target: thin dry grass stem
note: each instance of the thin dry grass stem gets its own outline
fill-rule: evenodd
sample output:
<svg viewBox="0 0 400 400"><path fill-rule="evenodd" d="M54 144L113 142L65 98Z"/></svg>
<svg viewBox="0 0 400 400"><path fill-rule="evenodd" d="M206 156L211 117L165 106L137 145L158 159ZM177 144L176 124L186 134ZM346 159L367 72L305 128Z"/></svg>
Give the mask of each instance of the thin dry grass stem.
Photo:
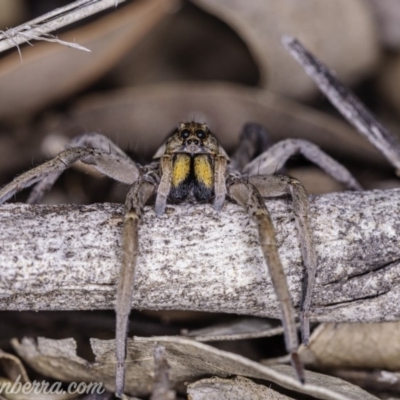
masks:
<svg viewBox="0 0 400 400"><path fill-rule="evenodd" d="M327 67L323 64L296 39L290 36L282 36L282 43L291 55L304 69L307 74L312 78L319 88L327 97L330 101L347 120L351 124L375 146L388 160L396 169L397 175L400 175L400 143L396 136L381 124L373 115L348 88L341 83Z"/></svg>
<svg viewBox="0 0 400 400"><path fill-rule="evenodd" d="M81 50L90 51L90 50L76 43L63 41L48 33L51 32L104 10L113 7L127 0L119 0L117 4L115 0L78 0L64 7L61 7L32 20L13 28L4 31L0 31L0 53L13 47L17 47L21 57L19 45L23 43L29 43L30 40L42 40L54 42Z"/></svg>

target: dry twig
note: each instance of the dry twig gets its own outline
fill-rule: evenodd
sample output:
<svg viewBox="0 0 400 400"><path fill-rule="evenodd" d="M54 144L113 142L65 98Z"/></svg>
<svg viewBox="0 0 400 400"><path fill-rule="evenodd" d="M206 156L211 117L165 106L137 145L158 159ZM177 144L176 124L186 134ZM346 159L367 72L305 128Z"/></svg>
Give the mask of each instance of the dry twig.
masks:
<svg viewBox="0 0 400 400"><path fill-rule="evenodd" d="M156 218L152 206L146 209L140 232L140 250L132 307L142 309L186 309L219 312L226 312L279 318L279 309L257 240L256 227L249 223L246 214L235 204L227 204L221 213L215 212L210 205L181 205L169 208L166 215ZM122 220L122 205L98 204L90 206L34 206L11 204L0 207L0 291L3 297L0 307L6 310L25 310L113 309L121 254L120 247ZM317 282L313 298L314 308L310 319L321 321L370 321L393 320L400 318L399 302L400 298L400 222L392 216L400 214L400 190L351 193L339 193L321 196L311 200L311 222L315 238L318 259ZM279 250L295 305L299 304L303 268L293 215L290 210L290 201L283 200L267 201L276 228Z"/></svg>

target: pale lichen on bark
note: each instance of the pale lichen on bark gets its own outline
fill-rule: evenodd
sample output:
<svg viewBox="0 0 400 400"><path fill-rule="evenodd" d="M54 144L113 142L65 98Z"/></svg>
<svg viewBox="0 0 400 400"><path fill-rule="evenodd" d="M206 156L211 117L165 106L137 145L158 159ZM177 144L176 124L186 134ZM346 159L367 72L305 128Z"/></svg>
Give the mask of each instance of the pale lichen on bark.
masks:
<svg viewBox="0 0 400 400"><path fill-rule="evenodd" d="M279 310L258 242L256 227L238 205L227 203L220 214L207 204L169 206L165 215L157 219L152 206L146 208L140 231L140 249L132 307L142 309L183 309L244 314L279 318ZM0 291L2 298L0 310L56 310L113 309L121 252L120 248L123 206L114 204L37 206L11 204L0 206ZM336 193L311 198L310 220L313 230L318 258L317 280L313 298L313 321L378 321L399 319L400 233L400 190ZM299 305L303 268L290 199L267 200L276 229L279 250L295 306Z"/></svg>

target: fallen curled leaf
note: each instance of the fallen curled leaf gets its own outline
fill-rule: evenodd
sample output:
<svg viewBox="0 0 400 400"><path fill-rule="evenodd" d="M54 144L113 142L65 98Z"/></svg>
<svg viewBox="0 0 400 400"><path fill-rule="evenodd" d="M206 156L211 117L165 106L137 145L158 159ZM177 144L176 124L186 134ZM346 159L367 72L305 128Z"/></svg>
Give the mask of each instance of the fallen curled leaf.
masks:
<svg viewBox="0 0 400 400"><path fill-rule="evenodd" d="M377 64L379 52L375 23L368 5L362 1L332 0L328 2L321 2L317 0L305 0L294 3L290 0L251 0L247 1L217 0L193 0L198 6L222 19L234 29L248 45L258 63L264 86L275 92L299 99L306 99L316 94L317 90L309 78L303 75L301 70L285 53L280 40L281 36L289 34L296 37L306 44L316 55L326 63L348 84L356 82L372 72ZM340 20L340 29L337 28Z"/></svg>
<svg viewBox="0 0 400 400"><path fill-rule="evenodd" d="M1 370L7 377L7 378L0 376L0 399L15 400L67 400L76 398L80 394L76 393L58 393L47 390L40 391L40 389L35 388L34 384L38 384L40 388L40 382L37 381L31 382L24 366L20 359L14 355L0 350L0 364Z"/></svg>
<svg viewBox="0 0 400 400"><path fill-rule="evenodd" d="M21 0L15 0L11 2L0 2L0 30L17 24L22 21L26 17L27 9L27 5Z"/></svg>
<svg viewBox="0 0 400 400"><path fill-rule="evenodd" d="M365 389L365 390L377 392L378 391L386 393L390 392L396 395L400 392L400 372L392 372L384 370L380 370L376 369L372 370L338 369L332 370L332 374L340 378L350 382Z"/></svg>
<svg viewBox="0 0 400 400"><path fill-rule="evenodd" d="M253 86L257 85L259 78L259 70L247 46L239 36L228 26L220 20L196 7L189 1L182 1L179 11L166 18L125 55L121 61L110 72L107 77L116 87L125 87L140 86L158 83L194 80L199 81L210 81L221 80Z"/></svg>
<svg viewBox="0 0 400 400"><path fill-rule="evenodd" d="M283 333L283 329L281 325L274 320L270 320L255 318L243 318L222 324L213 325L209 327L190 331L184 335L198 341L203 342L227 340L238 340L254 338L267 337L278 335Z"/></svg>
<svg viewBox="0 0 400 400"><path fill-rule="evenodd" d="M152 394L149 400L176 400L176 392L170 389L170 385L169 374L170 367L166 358L166 354L164 346L156 345L154 348L154 382L152 390Z"/></svg>
<svg viewBox="0 0 400 400"><path fill-rule="evenodd" d="M11 381L15 381L19 377L21 383L29 382L29 378L25 369L25 368L19 358L12 354L7 353L1 350L0 351L0 366L2 371L7 377Z"/></svg>
<svg viewBox="0 0 400 400"><path fill-rule="evenodd" d="M303 361L306 365L321 368L348 368L381 369L392 371L400 371L400 322L394 322L370 323L325 323L320 325L312 334L309 345L300 349L300 354Z"/></svg>
<svg viewBox="0 0 400 400"><path fill-rule="evenodd" d="M144 338L138 337L128 340L126 366L126 392L135 395L148 395L152 391L154 375L154 359L153 355L155 346L161 346L165 348L166 359L170 367L169 374L171 386L200 379L205 375L212 375L225 378L234 375L239 375L268 381L276 384L281 387L327 400L345 400L349 399L360 400L375 400L376 397L340 379L306 371L306 384L301 384L296 378L294 372L290 366L281 366L267 367L238 355L213 348L213 347L182 337L165 337ZM31 339L24 338L21 343L14 339L12 343L16 351L32 368L46 376L65 381L102 382L108 391L114 391L114 379L116 362L115 357L115 340L107 340L91 339L92 349L96 359L93 364L76 355L76 343L74 339L55 340L43 338L38 338L37 344Z"/></svg>
<svg viewBox="0 0 400 400"><path fill-rule="evenodd" d="M10 135L3 131L0 131L0 172L3 174L15 173L15 171L20 170L26 167L26 160L31 158L35 152L32 148L32 144L30 145L17 140Z"/></svg>
<svg viewBox="0 0 400 400"><path fill-rule="evenodd" d="M135 2L100 19L64 34L59 35L60 39L71 42L76 42L90 49L90 53L74 50L58 44L42 43L35 43L33 47L23 47L22 52L22 64L17 50L0 60L0 88L2 95L0 99L0 116L1 120L19 118L23 115L34 113L42 109L47 105L61 100L90 85L117 63L124 54L130 49L169 12L177 5L174 0L149 0Z"/></svg>
<svg viewBox="0 0 400 400"><path fill-rule="evenodd" d="M380 39L384 46L396 51L400 50L400 9L397 0L368 0L372 9L374 16L377 21L377 26L379 31Z"/></svg>
<svg viewBox="0 0 400 400"><path fill-rule="evenodd" d="M378 81L380 94L382 95L386 102L388 102L393 108L397 114L400 109L399 81L400 75L400 55L397 53L395 53L391 56L386 58L382 69L383 69ZM396 119L394 119L395 122L394 127L397 132L399 132L399 128Z"/></svg>
<svg viewBox="0 0 400 400"><path fill-rule="evenodd" d="M217 377L205 379L193 383L188 386L188 400L241 400L245 399L260 400L268 399L271 400L289 400L293 398L280 393L268 387L255 383L249 379L239 376L233 379L222 379Z"/></svg>

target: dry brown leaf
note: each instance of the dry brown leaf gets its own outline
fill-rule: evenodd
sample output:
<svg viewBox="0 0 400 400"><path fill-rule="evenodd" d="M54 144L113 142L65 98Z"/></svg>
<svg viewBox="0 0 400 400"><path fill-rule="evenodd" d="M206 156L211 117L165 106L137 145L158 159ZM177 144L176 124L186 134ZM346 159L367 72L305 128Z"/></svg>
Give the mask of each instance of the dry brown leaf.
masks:
<svg viewBox="0 0 400 400"><path fill-rule="evenodd" d="M331 372L336 376L341 378L365 389L375 392L391 393L396 394L400 393L400 373L385 371L387 370L378 370L376 369L371 371L365 370L343 369L335 369ZM390 400L394 400L394 397L390 397Z"/></svg>
<svg viewBox="0 0 400 400"><path fill-rule="evenodd" d="M319 398L330 400L376 400L376 397L353 385L339 379L307 371L306 376L307 384L302 384L297 380L291 367L285 366L267 367L238 355L226 352L195 341L178 337L163 337L145 338L135 337L134 340L128 340L127 351L127 358L126 391L134 395L145 395L151 392L154 374L154 347L160 345L165 347L167 360L170 367L170 380L172 385L199 379L206 375L213 375L225 378L232 375L241 375L273 382L282 387ZM76 342L72 339L57 340L38 338L37 344L31 339L24 338L20 344L15 338L12 343L18 354L33 368L46 376L65 381L102 382L108 390L114 391L115 357L114 340L107 340L91 339L92 347L95 357L95 363L90 363L76 355Z"/></svg>
<svg viewBox="0 0 400 400"><path fill-rule="evenodd" d="M197 341L205 342L227 340L239 340L253 338L268 337L283 334L283 328L274 320L270 320L255 318L242 318L240 319L229 322L191 331L185 334L188 337L192 338Z"/></svg>
<svg viewBox="0 0 400 400"><path fill-rule="evenodd" d="M375 17L377 21L377 25L379 29L380 38L385 46L393 50L400 50L400 10L398 0L368 0L373 11Z"/></svg>
<svg viewBox="0 0 400 400"><path fill-rule="evenodd" d="M12 137L12 135L8 135L3 130L0 134L0 172L3 174L15 173L15 171L20 170L26 167L26 161L32 158L34 151L28 145L24 146L21 142Z"/></svg>
<svg viewBox="0 0 400 400"><path fill-rule="evenodd" d="M273 94L266 91L228 83L189 83L155 85L131 89L118 90L101 95L89 96L81 100L66 118L61 118L57 124L52 126L51 131L65 132L72 136L82 133L82 126L87 131L98 131L112 137L117 144L123 148L129 148L143 156L152 156L170 131L181 121L193 119L206 122L217 135L226 151L232 151L237 144L240 131L245 123L250 121L260 123L268 129L273 142L286 138L301 138L310 140L332 154L347 157L355 161L377 163L381 165L389 165L381 154L365 139L360 137L358 133L342 121L323 113Z"/></svg>
<svg viewBox="0 0 400 400"><path fill-rule="evenodd" d="M294 3L290 0L250 0L246 1L218 0L192 0L199 6L222 19L234 28L248 45L259 65L265 86L272 91L300 99L304 99L316 94L318 90L311 81L285 52L280 39L282 35L290 35L298 38L315 54L335 71L342 80L350 84L358 81L371 72L377 64L379 53L375 22L366 3L361 0L332 0L328 2L322 2L318 0L304 0Z"/></svg>
<svg viewBox="0 0 400 400"><path fill-rule="evenodd" d="M154 29L112 69L107 77L118 87L145 85L163 82L197 80L203 81L218 80L228 81L253 86L257 84L259 77L258 67L255 62L246 45L229 26L213 16L196 7L188 1L184 1L178 12L165 19Z"/></svg>
<svg viewBox="0 0 400 400"><path fill-rule="evenodd" d="M176 2L172 0L147 0L133 3L96 21L59 36L63 40L78 43L90 49L91 53L82 52L64 47L57 44L37 43L32 47L26 47L22 49L23 64L17 51L1 59L0 66L0 90L2 94L0 101L0 119L19 118L23 115L36 112L45 106L65 98L91 84L107 71L169 12L176 6Z"/></svg>
<svg viewBox="0 0 400 400"><path fill-rule="evenodd" d="M380 76L378 83L379 92L384 99L392 106L394 110L398 113L400 109L399 81L400 77L400 54L396 54L386 58ZM396 118L394 123L390 126L398 133L399 129L398 123Z"/></svg>
<svg viewBox="0 0 400 400"><path fill-rule="evenodd" d="M246 378L239 376L234 379L227 379L215 378L203 379L188 386L188 400L241 400L245 399L260 400L289 400L293 398L282 394L262 385L257 384Z"/></svg>
<svg viewBox="0 0 400 400"><path fill-rule="evenodd" d="M0 1L0 29L6 29L19 23L26 17L27 11L27 4L22 0L14 0L10 2L8 1Z"/></svg>
<svg viewBox="0 0 400 400"><path fill-rule="evenodd" d="M305 364L316 367L331 368L349 368L382 369L393 371L400 371L400 322L383 322L381 323L325 323L320 325L312 334L309 345L300 349L301 357Z"/></svg>
<svg viewBox="0 0 400 400"><path fill-rule="evenodd" d="M33 390L34 387L28 376L24 366L19 358L13 355L0 350L0 365L2 370L8 378L0 377L0 399L15 400L67 400L75 398L80 395L77 393L74 394L70 393L51 393L51 391L47 393ZM29 385L26 388L25 385Z"/></svg>
<svg viewBox="0 0 400 400"><path fill-rule="evenodd" d="M0 350L0 365L3 372L11 381L15 381L19 377L21 383L29 382L29 378L25 369L22 363L19 358L13 355Z"/></svg>

